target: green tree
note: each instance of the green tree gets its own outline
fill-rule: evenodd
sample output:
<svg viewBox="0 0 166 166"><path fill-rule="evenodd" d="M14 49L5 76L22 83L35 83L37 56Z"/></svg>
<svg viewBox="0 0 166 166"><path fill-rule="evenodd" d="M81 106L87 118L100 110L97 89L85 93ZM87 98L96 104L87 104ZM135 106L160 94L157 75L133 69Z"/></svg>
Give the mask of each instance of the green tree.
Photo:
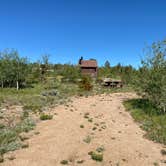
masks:
<svg viewBox="0 0 166 166"><path fill-rule="evenodd" d="M105 63L104 67L105 65L105 69L106 68L110 69L110 62L107 60Z"/></svg>
<svg viewBox="0 0 166 166"><path fill-rule="evenodd" d="M12 49L7 49L1 52L0 53L0 68L2 76L1 77L1 87L7 86L5 87L11 87L15 86L17 89L18 90L25 80L28 72L28 63L26 58L20 57L17 51Z"/></svg>
<svg viewBox="0 0 166 166"><path fill-rule="evenodd" d="M149 47L145 49L146 58L142 60L142 65L140 69L139 68L139 73L137 83L138 88L139 86L139 92L146 98L155 106L161 111L164 112L166 111L166 42L164 41L159 42L153 43L152 47Z"/></svg>

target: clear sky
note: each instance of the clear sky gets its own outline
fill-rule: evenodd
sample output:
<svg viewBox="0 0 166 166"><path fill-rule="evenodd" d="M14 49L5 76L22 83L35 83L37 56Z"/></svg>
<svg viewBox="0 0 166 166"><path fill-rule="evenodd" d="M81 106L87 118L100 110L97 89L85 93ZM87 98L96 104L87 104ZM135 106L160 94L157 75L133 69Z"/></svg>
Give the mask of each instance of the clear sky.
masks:
<svg viewBox="0 0 166 166"><path fill-rule="evenodd" d="M81 55L85 59L96 58L101 66L106 60L110 61L111 65L115 65L119 62L124 65L131 64L134 66L138 66L140 61L140 57L142 53L142 49L148 44L150 44L154 41L163 40L166 36L166 0L0 0L0 50L7 48L16 48L22 56L26 56L33 61L39 59L41 55L46 53L50 54L50 61L54 63L76 63Z"/></svg>

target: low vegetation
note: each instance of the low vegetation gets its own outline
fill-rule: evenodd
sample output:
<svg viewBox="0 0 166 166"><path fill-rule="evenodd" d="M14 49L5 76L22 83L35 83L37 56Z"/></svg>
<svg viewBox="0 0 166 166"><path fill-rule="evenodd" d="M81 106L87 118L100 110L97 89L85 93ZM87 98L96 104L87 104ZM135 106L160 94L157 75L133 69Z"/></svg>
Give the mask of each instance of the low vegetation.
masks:
<svg viewBox="0 0 166 166"><path fill-rule="evenodd" d="M100 153L96 151L92 151L88 153L91 157L91 159L92 159L98 162L102 162L103 160L103 153Z"/></svg>
<svg viewBox="0 0 166 166"><path fill-rule="evenodd" d="M88 135L85 139L83 139L84 142L88 144L90 143L92 139L91 136Z"/></svg>
<svg viewBox="0 0 166 166"><path fill-rule="evenodd" d="M80 128L84 128L84 125L80 125Z"/></svg>
<svg viewBox="0 0 166 166"><path fill-rule="evenodd" d="M161 153L164 157L166 154L166 150L162 149L161 152Z"/></svg>
<svg viewBox="0 0 166 166"><path fill-rule="evenodd" d="M9 126L7 126L0 130L0 155L2 155L7 152L10 151L11 151L21 148L23 145L23 143L20 137L20 133L25 132L29 132L29 131L34 129L35 125L35 123L32 119L28 118L27 118L23 120L19 123L11 127Z"/></svg>
<svg viewBox="0 0 166 166"><path fill-rule="evenodd" d="M146 131L145 137L149 138L151 140L161 143L166 144L166 114L161 113L150 101L143 99L131 99L133 100L125 101L124 104L126 108L131 114L136 121L139 122L140 125L142 129Z"/></svg>
<svg viewBox="0 0 166 166"><path fill-rule="evenodd" d="M42 113L40 116L40 120L49 120L53 119L53 115L49 115L49 114Z"/></svg>
<svg viewBox="0 0 166 166"><path fill-rule="evenodd" d="M68 163L68 160L62 160L60 163L63 165L68 165L69 161Z"/></svg>

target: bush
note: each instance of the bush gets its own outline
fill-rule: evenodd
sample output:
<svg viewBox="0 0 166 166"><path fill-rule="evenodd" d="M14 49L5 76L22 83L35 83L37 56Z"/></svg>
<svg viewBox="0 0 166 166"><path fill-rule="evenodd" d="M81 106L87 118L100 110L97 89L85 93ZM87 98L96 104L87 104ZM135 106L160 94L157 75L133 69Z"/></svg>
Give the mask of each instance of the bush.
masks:
<svg viewBox="0 0 166 166"><path fill-rule="evenodd" d="M84 128L84 125L80 125L80 128Z"/></svg>
<svg viewBox="0 0 166 166"><path fill-rule="evenodd" d="M19 135L22 132L27 132L33 129L34 129L35 124L34 121L29 118L28 118L26 119L25 119L21 122L15 126L10 128L8 128L6 127L0 130L0 155L1 155L9 151L13 151L17 149L21 148L21 141Z"/></svg>
<svg viewBox="0 0 166 166"><path fill-rule="evenodd" d="M89 135L83 140L84 142L89 144L91 141L92 139Z"/></svg>
<svg viewBox="0 0 166 166"><path fill-rule="evenodd" d="M20 148L20 145L17 133L15 130L7 129L3 129L5 130L1 130L0 133L0 153L1 155L9 151L12 151L17 149Z"/></svg>
<svg viewBox="0 0 166 166"><path fill-rule="evenodd" d="M25 132L29 132L29 131L34 129L35 125L35 123L32 119L28 118L24 120L20 123L18 124L17 124L14 130L18 132L18 133Z"/></svg>
<svg viewBox="0 0 166 166"><path fill-rule="evenodd" d="M63 165L68 165L68 161L66 160L62 160L60 163Z"/></svg>
<svg viewBox="0 0 166 166"><path fill-rule="evenodd" d="M152 47L147 48L146 53L146 57L143 61L142 59L142 66L139 70L138 77L138 79L136 79L136 84L138 92L145 98L147 99L155 106L159 109L160 109L160 112L166 112L166 53L165 55L166 49L166 41L162 41L164 42L153 43Z"/></svg>
<svg viewBox="0 0 166 166"><path fill-rule="evenodd" d="M90 153L92 159L99 162L103 161L103 154L95 151Z"/></svg>
<svg viewBox="0 0 166 166"><path fill-rule="evenodd" d="M53 115L50 115L42 113L40 116L40 119L43 120L49 120L53 119Z"/></svg>
<svg viewBox="0 0 166 166"><path fill-rule="evenodd" d="M79 87L81 90L88 91L92 90L93 86L92 83L91 85L92 79L88 76L83 76L80 82Z"/></svg>

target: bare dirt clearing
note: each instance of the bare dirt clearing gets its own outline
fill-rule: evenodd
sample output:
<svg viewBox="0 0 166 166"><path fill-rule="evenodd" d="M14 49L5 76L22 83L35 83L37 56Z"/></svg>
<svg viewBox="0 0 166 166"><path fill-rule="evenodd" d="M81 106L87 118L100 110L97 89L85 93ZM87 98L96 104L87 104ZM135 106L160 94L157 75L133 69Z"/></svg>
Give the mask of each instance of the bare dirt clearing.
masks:
<svg viewBox="0 0 166 166"><path fill-rule="evenodd" d="M160 151L164 146L153 142L143 138L144 133L134 121L127 111L126 112L122 104L123 100L136 97L136 95L131 93L113 93L115 94L94 96L86 98L84 97L74 98L72 103L71 103L66 106L60 106L51 111L55 114L53 120L45 121L38 124L36 130L40 132L40 134L34 136L28 140L29 144L29 148L15 151L13 153L17 159L10 161L6 161L0 165L7 166L58 166L63 164L59 163L63 160L69 160L68 165L79 166L77 165L88 166L94 166L98 165L105 166L148 166L155 165L154 163L161 165L166 165L160 161L166 160L166 157L161 155ZM104 147L103 156L103 162L98 162L92 160L88 153L95 150L100 147Z"/></svg>

